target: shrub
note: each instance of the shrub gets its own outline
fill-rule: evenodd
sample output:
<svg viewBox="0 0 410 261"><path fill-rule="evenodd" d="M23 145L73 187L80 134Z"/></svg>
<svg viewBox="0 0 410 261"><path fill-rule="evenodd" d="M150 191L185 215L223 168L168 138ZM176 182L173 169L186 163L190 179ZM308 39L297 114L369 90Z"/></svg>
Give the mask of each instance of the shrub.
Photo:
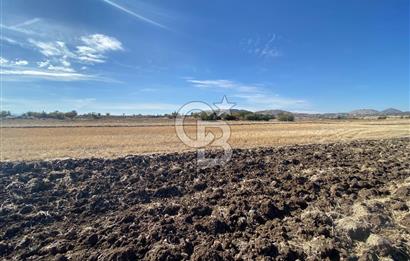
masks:
<svg viewBox="0 0 410 261"><path fill-rule="evenodd" d="M223 116L222 114L222 119L225 120L229 121L234 120L238 120L238 117L232 114L224 114Z"/></svg>
<svg viewBox="0 0 410 261"><path fill-rule="evenodd" d="M220 118L215 112L209 113L211 112L206 113L208 112L201 112L200 115L201 120L207 121L206 120L210 121L215 120L219 120Z"/></svg>
<svg viewBox="0 0 410 261"><path fill-rule="evenodd" d="M387 119L387 116L378 116L378 118L376 119L382 120L383 119Z"/></svg>
<svg viewBox="0 0 410 261"><path fill-rule="evenodd" d="M277 119L280 121L294 121L295 119L294 115L290 113L280 113L277 115Z"/></svg>
<svg viewBox="0 0 410 261"><path fill-rule="evenodd" d="M269 120L274 118L274 117L270 115L258 114L253 113L251 114L247 114L245 117L246 120L255 121L269 121Z"/></svg>
<svg viewBox="0 0 410 261"><path fill-rule="evenodd" d="M73 111L65 113L64 116L71 119L75 118L78 114L77 113L74 109Z"/></svg>
<svg viewBox="0 0 410 261"><path fill-rule="evenodd" d="M178 115L178 112L175 111L170 114L165 114L166 117L170 119L176 119Z"/></svg>
<svg viewBox="0 0 410 261"><path fill-rule="evenodd" d="M0 116L1 118L11 116L11 112L9 111L1 111Z"/></svg>

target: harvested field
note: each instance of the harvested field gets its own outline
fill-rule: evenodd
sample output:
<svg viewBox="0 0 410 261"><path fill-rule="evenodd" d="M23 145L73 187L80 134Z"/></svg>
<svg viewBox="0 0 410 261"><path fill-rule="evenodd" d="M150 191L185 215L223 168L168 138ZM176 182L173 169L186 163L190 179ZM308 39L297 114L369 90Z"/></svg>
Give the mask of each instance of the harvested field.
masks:
<svg viewBox="0 0 410 261"><path fill-rule="evenodd" d="M113 260L217 260L226 259L321 260L325 259L376 260L383 258L398 260L410 260L410 138L380 140L356 141L345 143L322 144L274 148L236 149L230 162L224 166L201 170L196 170L196 154L192 152L156 155L135 156L113 159L91 159L24 162L4 162L0 164L0 199L2 203L0 210L0 254L2 259Z"/></svg>
<svg viewBox="0 0 410 261"><path fill-rule="evenodd" d="M40 120L22 121L17 120L4 122L4 128L0 129L2 133L1 160L29 160L67 158L82 158L95 157L114 158L131 154L173 152L180 152L190 150L177 138L172 120L151 119L153 120L129 121L123 120L118 122L104 121L44 121ZM230 122L231 130L231 136L229 143L235 148L267 147L294 144L323 143L365 139L389 138L410 136L410 119L400 119L376 120L327 121L302 121L290 123L271 122L267 123L243 122ZM195 129L192 121L186 129L188 133L194 134Z"/></svg>

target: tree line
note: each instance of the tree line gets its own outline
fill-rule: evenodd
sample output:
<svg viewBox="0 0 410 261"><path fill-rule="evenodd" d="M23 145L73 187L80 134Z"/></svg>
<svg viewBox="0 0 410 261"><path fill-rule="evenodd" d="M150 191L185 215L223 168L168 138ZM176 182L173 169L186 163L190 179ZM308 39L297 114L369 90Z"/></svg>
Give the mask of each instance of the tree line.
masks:
<svg viewBox="0 0 410 261"><path fill-rule="evenodd" d="M240 111L236 112L233 112L229 114L225 114L219 115L214 112L207 112L193 113L192 116L199 119L208 121L217 120L236 121L234 120L253 121L269 121L273 119L276 119L280 121L293 121L296 119L292 113L280 113L276 115L255 113L248 111Z"/></svg>
<svg viewBox="0 0 410 261"><path fill-rule="evenodd" d="M237 120L250 121L268 121L274 119L281 121L294 121L295 117L292 113L280 113L276 115L265 114L261 114L243 110L244 111L239 111L233 112L229 114L225 113L220 115L214 112L200 112L191 114L192 117L206 121L221 120L233 121ZM68 112L59 112L61 111L47 112L44 111L40 112L35 112L31 111L24 113L19 117L24 118L52 119L73 119L77 117L97 119L104 117L108 117L112 116L108 113L103 114L94 112L82 114L78 114L77 111L73 110ZM170 114L146 116L147 117L161 117L176 118L178 115L177 111ZM11 111L1 111L0 117L3 118L12 116ZM133 117L144 117L144 115L133 115ZM125 114L122 115L125 117Z"/></svg>

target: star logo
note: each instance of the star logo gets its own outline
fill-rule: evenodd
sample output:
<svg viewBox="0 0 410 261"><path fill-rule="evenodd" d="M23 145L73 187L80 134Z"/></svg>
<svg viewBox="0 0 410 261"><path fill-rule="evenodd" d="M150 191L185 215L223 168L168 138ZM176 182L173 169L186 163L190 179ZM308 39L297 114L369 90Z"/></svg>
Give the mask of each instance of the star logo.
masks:
<svg viewBox="0 0 410 261"><path fill-rule="evenodd" d="M214 103L214 105L218 108L217 113L218 116L220 116L224 114L231 114L230 110L237 104L233 103L230 103L227 98L226 95L224 95L220 103Z"/></svg>

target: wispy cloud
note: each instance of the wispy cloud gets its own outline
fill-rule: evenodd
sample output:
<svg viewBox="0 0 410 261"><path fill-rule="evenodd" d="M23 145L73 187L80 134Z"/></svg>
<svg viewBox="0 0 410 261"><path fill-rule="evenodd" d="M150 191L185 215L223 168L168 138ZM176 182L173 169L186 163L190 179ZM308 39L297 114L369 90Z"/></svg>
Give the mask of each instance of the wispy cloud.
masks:
<svg viewBox="0 0 410 261"><path fill-rule="evenodd" d="M307 101L303 100L281 97L278 95L271 95L264 93L257 93L253 94L249 93L239 93L232 96L244 99L246 103L259 108L269 109L273 108L274 109L291 109L303 107L307 105Z"/></svg>
<svg viewBox="0 0 410 261"><path fill-rule="evenodd" d="M122 43L116 38L101 34L92 34L90 35L85 35L79 38L77 44L68 45L63 41L46 41L28 38L27 43L35 50L42 54L45 57L39 61L31 61L36 67L27 67L30 63L28 60L19 58L15 59L10 59L10 57L0 57L0 67L3 69L1 74L8 77L3 80L9 80L16 81L20 78L21 80L30 79L37 79L69 81L90 80L100 80L107 81L108 79L86 73L84 64L88 65L92 65L96 63L103 63L107 61L106 52L113 51L123 50ZM36 18L13 27L19 28L23 26L28 26L38 22ZM75 67L81 67L81 73L76 71Z"/></svg>
<svg viewBox="0 0 410 261"><path fill-rule="evenodd" d="M277 41L282 37L280 37L276 34L272 34L265 37L257 37L245 39L241 41L241 45L244 51L245 51L250 54L258 57L267 59L279 57L283 55L279 50Z"/></svg>
<svg viewBox="0 0 410 261"><path fill-rule="evenodd" d="M15 65L22 66L28 65L30 63L28 61L24 60L17 60L13 63L15 63Z"/></svg>
<svg viewBox="0 0 410 261"><path fill-rule="evenodd" d="M31 39L27 40L43 54L43 55L48 57L53 56L61 56L74 57L74 54L70 51L69 50L66 45L63 41L45 42L41 41L37 41L33 39Z"/></svg>
<svg viewBox="0 0 410 261"><path fill-rule="evenodd" d="M97 79L96 77L89 75L74 72L70 72L58 70L52 71L54 70L37 70L33 68L28 69L5 69L0 71L0 75L11 76L27 77L31 78L51 80L72 81L86 80ZM6 78L2 80L7 80Z"/></svg>
<svg viewBox="0 0 410 261"><path fill-rule="evenodd" d="M239 107L247 108L252 110L269 109L285 109L296 110L305 109L308 105L307 101L301 99L297 99L282 97L276 94L274 94L265 86L261 84L245 84L238 82L224 79L212 80L199 80L191 78L186 78L186 81L198 88L223 91L229 96L241 99L243 101L238 103Z"/></svg>
<svg viewBox="0 0 410 261"><path fill-rule="evenodd" d="M0 58L0 67L5 67L20 66L24 66L29 64L29 62L25 60L21 59L17 59L13 61L11 61L5 58L1 57Z"/></svg>
<svg viewBox="0 0 410 261"><path fill-rule="evenodd" d="M2 24L0 24L0 27L3 29L16 32L28 35L35 35L39 34L33 31L22 28L15 27L13 26L9 26Z"/></svg>
<svg viewBox="0 0 410 261"><path fill-rule="evenodd" d="M3 36L0 36L0 40L6 42L10 44L18 45L18 41L15 40L11 38Z"/></svg>
<svg viewBox="0 0 410 261"><path fill-rule="evenodd" d="M93 75L89 75L81 73L78 73L73 69L69 67L59 66L55 66L51 64L47 61L37 63L38 68L28 66L29 62L23 59L9 60L0 56L0 74L4 76L2 80L7 81L12 81L23 80L22 78L54 80L68 81L89 80L97 80L100 78Z"/></svg>
<svg viewBox="0 0 410 261"><path fill-rule="evenodd" d="M94 34L90 35L81 37L82 42L86 45L77 46L76 55L77 53L77 59L84 62L91 63L101 63L105 62L105 58L104 53L110 51L114 51L123 50L122 43L114 37L107 36L102 34Z"/></svg>
<svg viewBox="0 0 410 261"><path fill-rule="evenodd" d="M9 63L9 60L5 58L1 57L0 58L0 65L5 65Z"/></svg>
<svg viewBox="0 0 410 261"><path fill-rule="evenodd" d="M23 22L19 24L12 26L14 28L19 28L28 26L32 25L41 21L41 19L39 18L32 18L34 19L30 19Z"/></svg>
<svg viewBox="0 0 410 261"><path fill-rule="evenodd" d="M31 39L27 40L41 53L47 57L60 57L59 61L64 65L67 65L69 58L78 61L76 62L93 63L104 63L106 60L105 53L110 51L114 51L123 50L122 43L116 38L101 34L94 34L90 35L87 35L80 38L82 45L77 45L74 51L70 50L65 42L61 41L48 41L48 42Z"/></svg>
<svg viewBox="0 0 410 261"><path fill-rule="evenodd" d="M139 19L145 22L156 26L164 29L168 29L167 27L153 20L139 14L135 13L135 12L124 7L110 0L101 0L104 2L122 11Z"/></svg>
<svg viewBox="0 0 410 261"><path fill-rule="evenodd" d="M241 92L256 92L260 89L256 86L243 84L239 83L229 80L225 80L221 79L217 80L205 80L187 79L188 82L193 84L195 86L201 88L209 88L228 89L235 90Z"/></svg>

